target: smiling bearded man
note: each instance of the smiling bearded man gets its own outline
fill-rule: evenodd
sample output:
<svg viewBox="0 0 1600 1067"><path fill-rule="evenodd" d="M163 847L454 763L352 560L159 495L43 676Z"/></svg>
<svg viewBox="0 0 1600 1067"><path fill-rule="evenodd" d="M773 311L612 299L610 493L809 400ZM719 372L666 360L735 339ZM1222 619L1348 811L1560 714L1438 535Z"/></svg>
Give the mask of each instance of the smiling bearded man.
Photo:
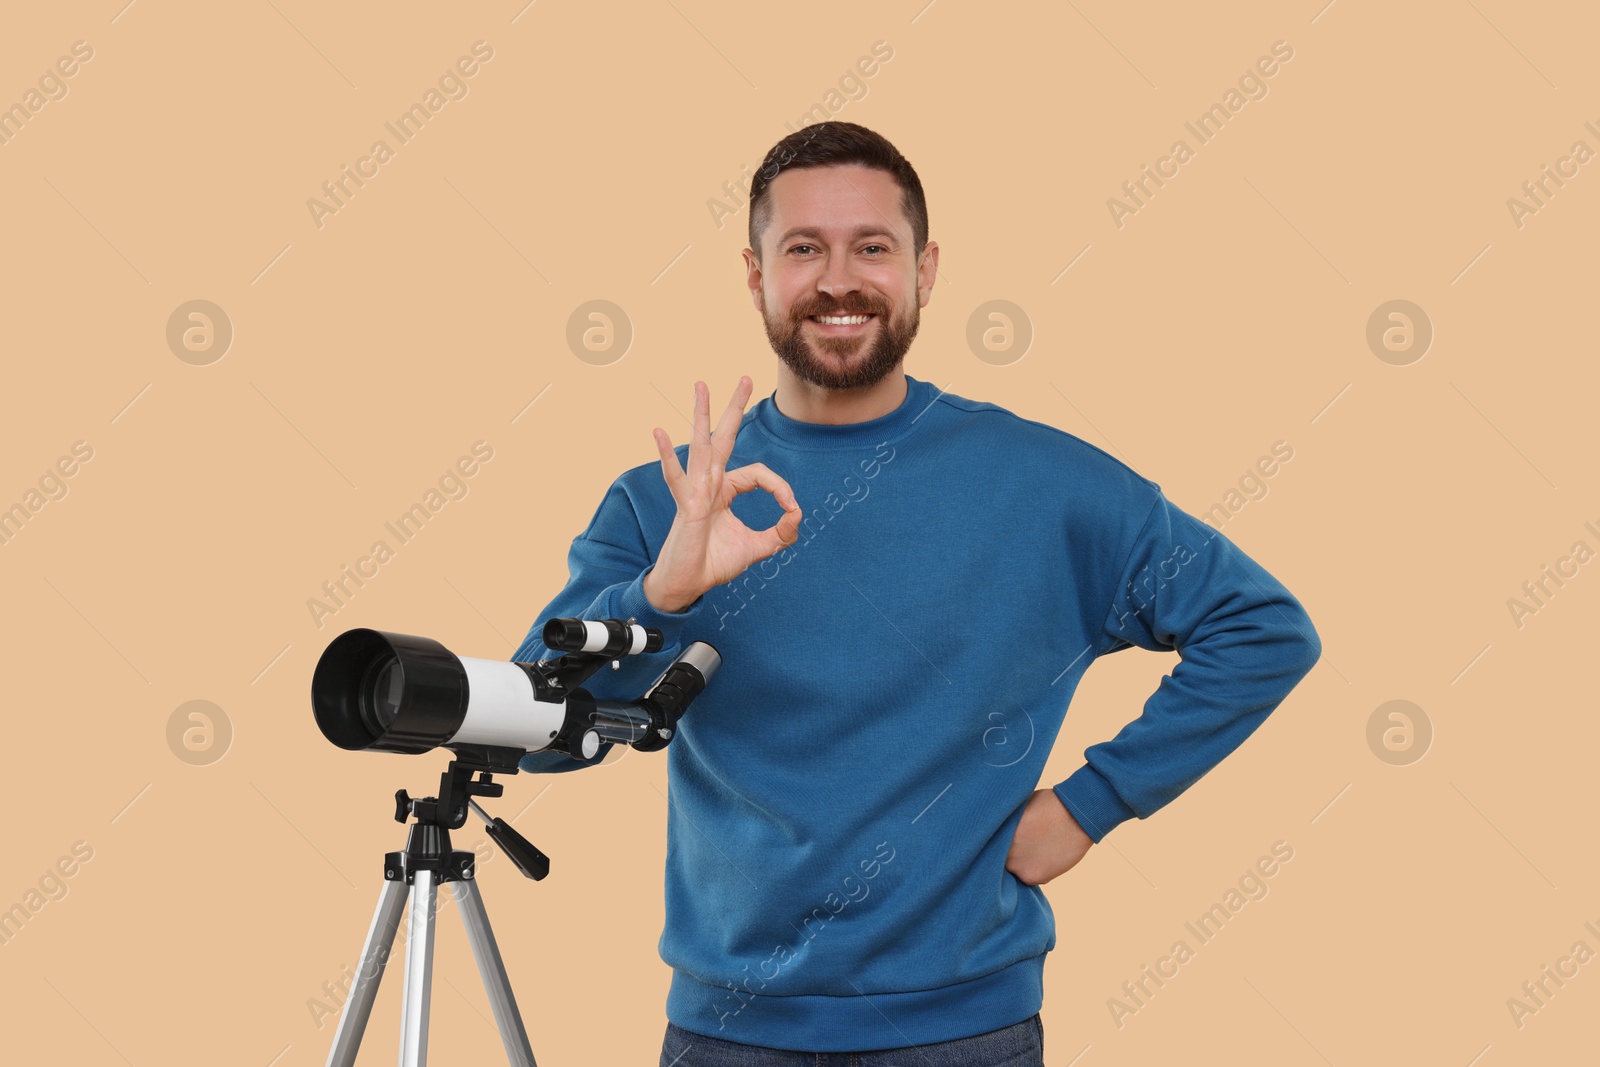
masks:
<svg viewBox="0 0 1600 1067"><path fill-rule="evenodd" d="M1057 947L1056 917L1042 886L1072 869L1113 829L1163 808L1246 740L1317 661L1322 644L1297 598L1225 536L1168 501L1158 484L1071 433L904 373L904 361L939 274L922 185L909 161L879 133L834 120L803 128L773 146L752 182L745 284L778 358L775 389L747 412L755 383L744 375L715 426L706 383L695 381L693 430L686 446L653 428L659 458L618 475L568 552L569 581L533 623L512 659L525 664L554 656L541 637L547 617L623 618L660 632L657 651L627 656L585 684L595 699L632 699L697 639L717 649L722 664L667 748L663 961L672 968L659 1067L900 1067L1043 1066L1044 958ZM1066 777L1046 767L1079 681L1095 660L1131 647L1179 653L1180 661L1117 736L1091 745ZM532 751L520 769L557 774L603 763L609 741L589 760ZM1105 919L1074 910L1066 919L1069 966L1086 927ZM965 373L941 354L940 375Z"/></svg>

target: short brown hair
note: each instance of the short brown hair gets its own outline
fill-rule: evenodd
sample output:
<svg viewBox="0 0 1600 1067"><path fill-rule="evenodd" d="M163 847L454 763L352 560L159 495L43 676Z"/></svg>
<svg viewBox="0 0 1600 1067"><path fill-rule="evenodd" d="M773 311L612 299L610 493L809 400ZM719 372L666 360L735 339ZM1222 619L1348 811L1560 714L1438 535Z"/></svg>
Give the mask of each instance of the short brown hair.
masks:
<svg viewBox="0 0 1600 1067"><path fill-rule="evenodd" d="M783 138L770 149L752 182L749 206L749 241L759 263L761 255L761 237L771 220L772 209L768 186L782 170L849 164L856 164L884 171L892 176L901 189L901 210L912 227L914 256L919 259L928 240L928 214L922 185L914 168L888 140L868 128L850 122L826 121L806 126Z"/></svg>

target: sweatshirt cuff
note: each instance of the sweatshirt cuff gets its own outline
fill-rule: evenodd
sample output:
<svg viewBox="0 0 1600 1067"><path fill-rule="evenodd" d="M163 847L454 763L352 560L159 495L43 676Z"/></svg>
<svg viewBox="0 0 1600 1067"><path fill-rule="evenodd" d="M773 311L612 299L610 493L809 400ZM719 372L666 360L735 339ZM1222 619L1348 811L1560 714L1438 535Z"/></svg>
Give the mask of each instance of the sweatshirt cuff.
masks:
<svg viewBox="0 0 1600 1067"><path fill-rule="evenodd" d="M676 644L683 625L699 616L704 604L704 596L699 597L681 612L663 612L653 605L643 591L644 578L653 570L653 563L618 594L617 611L620 618L633 617L639 625L661 630L665 648Z"/></svg>
<svg viewBox="0 0 1600 1067"><path fill-rule="evenodd" d="M1053 791L1084 831L1097 843L1112 829L1121 823L1135 817L1136 813L1120 798L1106 778L1086 763L1063 781L1054 787Z"/></svg>

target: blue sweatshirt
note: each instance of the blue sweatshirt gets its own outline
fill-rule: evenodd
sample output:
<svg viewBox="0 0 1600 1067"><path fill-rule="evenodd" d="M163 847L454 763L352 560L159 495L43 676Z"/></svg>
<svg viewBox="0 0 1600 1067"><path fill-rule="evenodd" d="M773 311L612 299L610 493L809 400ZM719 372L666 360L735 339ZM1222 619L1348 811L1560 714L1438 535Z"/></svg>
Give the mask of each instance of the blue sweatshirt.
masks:
<svg viewBox="0 0 1600 1067"><path fill-rule="evenodd" d="M1180 653L1180 661L1116 737L1094 745L1054 793L1096 842L1125 819L1151 816L1248 738L1320 657L1320 640L1297 598L1222 534L1166 501L1158 485L1072 434L906 376L905 401L878 419L836 426L799 422L780 413L771 394L745 413L728 469L762 461L790 484L805 515L797 542L673 614L654 609L641 589L677 513L657 460L617 477L569 551L570 582L538 616L513 661L555 657L540 641L549 617L633 618L664 633L665 648L596 673L587 689L602 699L637 699L689 642L707 640L723 662L666 751L669 782L662 959L674 969L665 1012L680 1028L729 1041L814 1052L894 1048L971 1036L1025 1020L1042 1007L1044 956L1056 943L1054 915L1043 891L1005 870L1011 837L1042 772L1078 681L1096 658L1131 646ZM784 512L760 489L735 497L733 513L754 530L773 526ZM603 760L608 746L589 764L549 750L524 757L525 771L577 770Z"/></svg>

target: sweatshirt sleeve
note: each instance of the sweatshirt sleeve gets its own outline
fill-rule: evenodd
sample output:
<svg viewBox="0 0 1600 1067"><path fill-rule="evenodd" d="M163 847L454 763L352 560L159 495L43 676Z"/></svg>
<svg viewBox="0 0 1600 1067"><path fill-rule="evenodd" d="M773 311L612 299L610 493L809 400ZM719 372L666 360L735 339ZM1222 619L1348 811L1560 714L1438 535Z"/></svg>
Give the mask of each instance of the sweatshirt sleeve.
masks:
<svg viewBox="0 0 1600 1067"><path fill-rule="evenodd" d="M1084 764L1053 789L1057 796L1094 842L1131 817L1145 818L1171 801L1238 747L1311 669L1321 654L1321 641L1301 604L1284 586L1221 533L1173 505L1159 492L1130 548L1100 634L1097 655L1135 646L1155 651L1179 651L1180 661L1145 702L1142 713L1110 740L1087 748Z"/></svg>
<svg viewBox="0 0 1600 1067"><path fill-rule="evenodd" d="M662 612L650 604L641 586L654 563L632 503L620 482L612 485L585 531L572 541L568 556L569 579L559 594L536 615L527 635L510 658L514 663L558 658L562 653L548 649L542 642L543 623L555 617L635 619L638 624L660 630L664 639L661 651L621 657L618 668L602 667L582 687L597 698L611 700L636 700L681 653L682 628L702 612L703 597L678 613ZM599 764L615 744L604 741L593 759L585 761L551 749L527 754L518 764L522 770L535 773L565 772Z"/></svg>

